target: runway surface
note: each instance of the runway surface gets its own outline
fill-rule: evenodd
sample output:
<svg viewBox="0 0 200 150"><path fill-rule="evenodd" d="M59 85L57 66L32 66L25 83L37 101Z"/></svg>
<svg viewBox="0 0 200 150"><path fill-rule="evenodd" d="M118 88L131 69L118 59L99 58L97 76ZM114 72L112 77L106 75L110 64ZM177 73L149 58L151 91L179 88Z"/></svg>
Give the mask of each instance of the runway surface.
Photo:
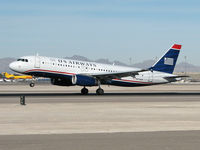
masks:
<svg viewBox="0 0 200 150"><path fill-rule="evenodd" d="M50 104L52 103L56 104L61 103L106 103L115 103L119 102L123 103L134 102L199 102L200 100L200 96L196 95L168 95L170 96L164 95L141 95L141 93L138 97L138 95L111 95L97 96L95 95L83 96L79 94L75 94L64 96L63 95L59 96L46 96L48 95L43 96L39 96L40 94L36 95L38 96L26 96L25 99L27 105L28 105L32 103L46 103ZM2 97L0 95L0 104L5 104L10 103L15 104L19 104L20 98L19 94L18 96L14 96Z"/></svg>
<svg viewBox="0 0 200 150"><path fill-rule="evenodd" d="M141 150L148 149L152 150L169 149L198 149L200 146L200 95L199 93L200 85L163 85L137 88L105 87L106 93L104 96L98 96L94 94L96 87L89 88L91 94L87 96L83 96L79 94L80 87L59 87L44 85L40 85L34 88L30 88L25 85L8 85L6 86L0 85L0 149L8 150L13 149L18 150L33 149L42 150L46 149L51 150L57 149L94 150L110 149L108 150L137 149ZM22 107L19 103L19 95L26 94L26 105Z"/></svg>
<svg viewBox="0 0 200 150"><path fill-rule="evenodd" d="M30 135L4 136L0 136L0 149L5 150L57 150L55 149L62 150L195 150L199 149L200 137L200 131L175 131L173 132L152 132L130 133L114 133L110 134L106 133L100 134L84 134L52 135Z"/></svg>

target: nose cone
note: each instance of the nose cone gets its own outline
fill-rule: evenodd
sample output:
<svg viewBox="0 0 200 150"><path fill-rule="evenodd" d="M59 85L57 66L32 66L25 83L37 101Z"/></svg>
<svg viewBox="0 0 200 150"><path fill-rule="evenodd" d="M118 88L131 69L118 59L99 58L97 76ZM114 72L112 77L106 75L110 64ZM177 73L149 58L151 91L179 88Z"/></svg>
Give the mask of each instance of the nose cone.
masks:
<svg viewBox="0 0 200 150"><path fill-rule="evenodd" d="M13 62L9 64L9 68L14 71L18 71L18 66L16 62Z"/></svg>

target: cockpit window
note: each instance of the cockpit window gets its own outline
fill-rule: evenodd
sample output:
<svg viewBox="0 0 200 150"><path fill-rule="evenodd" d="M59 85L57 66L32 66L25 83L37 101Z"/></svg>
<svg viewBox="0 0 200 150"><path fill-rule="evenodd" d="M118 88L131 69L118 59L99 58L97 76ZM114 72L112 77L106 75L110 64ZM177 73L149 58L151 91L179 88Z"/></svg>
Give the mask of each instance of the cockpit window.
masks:
<svg viewBox="0 0 200 150"><path fill-rule="evenodd" d="M17 59L17 61L28 62L28 59Z"/></svg>

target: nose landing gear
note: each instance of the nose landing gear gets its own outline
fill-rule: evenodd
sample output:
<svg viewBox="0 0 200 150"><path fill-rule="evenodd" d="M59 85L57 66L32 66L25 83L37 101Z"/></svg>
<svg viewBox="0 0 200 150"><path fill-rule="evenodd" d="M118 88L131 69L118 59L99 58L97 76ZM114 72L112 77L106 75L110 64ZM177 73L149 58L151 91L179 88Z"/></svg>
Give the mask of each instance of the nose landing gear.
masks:
<svg viewBox="0 0 200 150"><path fill-rule="evenodd" d="M30 87L34 87L35 85L35 80L36 80L34 76L33 77L31 82L30 85L29 83Z"/></svg>
<svg viewBox="0 0 200 150"><path fill-rule="evenodd" d="M35 82L34 84L33 82L29 84L31 86L29 87L34 87L35 86Z"/></svg>

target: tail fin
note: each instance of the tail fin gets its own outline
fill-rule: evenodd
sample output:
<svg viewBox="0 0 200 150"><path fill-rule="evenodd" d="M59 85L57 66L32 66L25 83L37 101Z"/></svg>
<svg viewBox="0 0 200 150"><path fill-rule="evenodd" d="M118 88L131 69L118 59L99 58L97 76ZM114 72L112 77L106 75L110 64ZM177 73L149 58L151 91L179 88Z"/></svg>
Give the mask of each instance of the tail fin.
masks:
<svg viewBox="0 0 200 150"><path fill-rule="evenodd" d="M183 45L174 44L159 60L150 68L149 69L156 71L158 71L172 74L174 70L177 60L177 59L179 55L180 50L182 46Z"/></svg>
<svg viewBox="0 0 200 150"><path fill-rule="evenodd" d="M4 77L8 78L9 74L6 72L3 73Z"/></svg>

